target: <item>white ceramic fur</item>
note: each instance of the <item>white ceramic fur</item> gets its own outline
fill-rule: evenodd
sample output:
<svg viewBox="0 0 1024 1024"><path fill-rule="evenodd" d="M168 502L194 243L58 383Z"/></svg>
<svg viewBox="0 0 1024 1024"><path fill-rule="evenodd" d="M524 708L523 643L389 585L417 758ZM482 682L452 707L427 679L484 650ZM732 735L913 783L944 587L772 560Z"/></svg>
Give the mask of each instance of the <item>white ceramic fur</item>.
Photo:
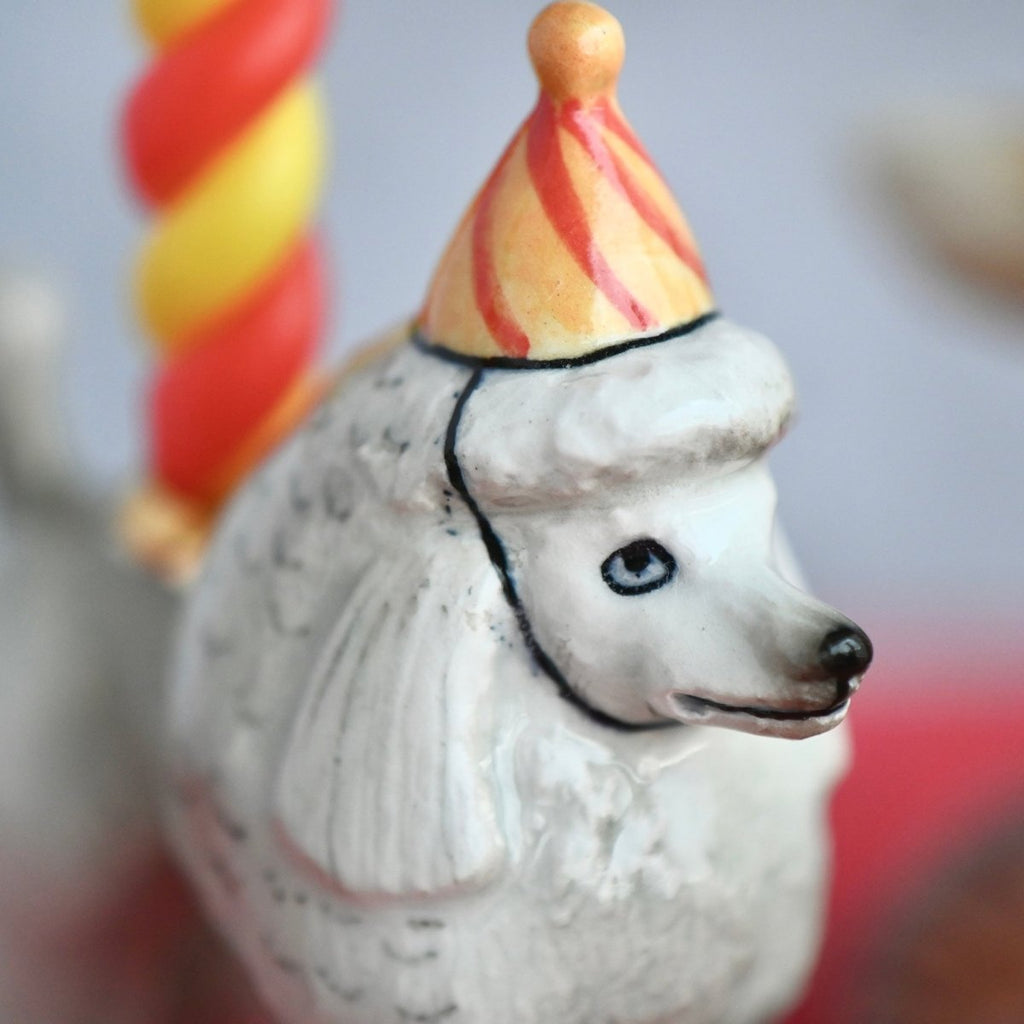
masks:
<svg viewBox="0 0 1024 1024"><path fill-rule="evenodd" d="M190 607L172 699L169 815L180 854L271 1005L287 1024L421 1022L543 1024L756 1022L769 1019L794 1000L816 952L826 860L824 801L844 762L843 719L848 691L809 670L825 634L849 621L802 592L774 524L775 494L763 455L791 414L792 390L784 363L768 341L721 319L678 337L570 369L474 369L403 344L346 379L309 423L251 482L226 518ZM657 539L677 562L669 582L646 593L620 595L603 578L624 571L610 553L646 536ZM506 560L511 602L493 557L496 540Z"/></svg>

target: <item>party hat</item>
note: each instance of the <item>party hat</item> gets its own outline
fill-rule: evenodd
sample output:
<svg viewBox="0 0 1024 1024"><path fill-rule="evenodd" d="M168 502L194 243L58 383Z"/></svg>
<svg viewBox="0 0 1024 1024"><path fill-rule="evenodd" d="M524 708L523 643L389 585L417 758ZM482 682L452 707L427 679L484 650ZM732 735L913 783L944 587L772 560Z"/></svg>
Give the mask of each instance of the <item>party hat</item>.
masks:
<svg viewBox="0 0 1024 1024"><path fill-rule="evenodd" d="M541 86L538 101L462 219L439 264L417 324L421 337L429 343L472 358L508 357L529 360L570 360L690 324L713 310L713 300L694 239L665 182L621 112L614 93L624 54L623 30L615 18L595 4L563 0L547 7L535 20L529 34L529 52Z"/></svg>

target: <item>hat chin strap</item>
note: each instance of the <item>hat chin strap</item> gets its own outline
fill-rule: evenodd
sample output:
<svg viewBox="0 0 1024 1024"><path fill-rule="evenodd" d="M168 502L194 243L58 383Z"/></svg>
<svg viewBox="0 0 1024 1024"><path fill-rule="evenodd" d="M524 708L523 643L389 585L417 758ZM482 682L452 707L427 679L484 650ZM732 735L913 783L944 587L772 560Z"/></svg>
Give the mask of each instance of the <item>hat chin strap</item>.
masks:
<svg viewBox="0 0 1024 1024"><path fill-rule="evenodd" d="M456 451L459 427L464 409L486 373L486 367L477 366L457 399L447 426L444 450L444 459L449 482L473 516L491 562L500 579L504 596L515 617L525 644L539 667L554 683L560 696L596 724L620 732L640 732L680 726L684 723L672 719L643 723L628 722L615 717L593 706L574 690L563 673L537 640L512 578L504 545L487 517L469 491Z"/></svg>

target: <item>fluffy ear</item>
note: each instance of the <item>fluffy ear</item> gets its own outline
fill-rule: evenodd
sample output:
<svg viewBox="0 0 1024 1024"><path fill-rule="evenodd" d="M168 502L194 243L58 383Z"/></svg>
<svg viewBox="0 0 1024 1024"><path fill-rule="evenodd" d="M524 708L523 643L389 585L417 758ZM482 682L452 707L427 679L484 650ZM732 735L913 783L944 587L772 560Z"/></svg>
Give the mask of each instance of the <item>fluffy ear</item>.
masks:
<svg viewBox="0 0 1024 1024"><path fill-rule="evenodd" d="M479 887L493 877L505 860L505 840L499 827L491 752L494 677L501 652L494 611L503 606L495 574L483 558L479 538L469 532L455 536L429 530L419 545L433 548L428 555L405 542L402 564L385 556L375 561L354 587L310 677L280 763L275 790L275 826L288 854L309 863L353 895L382 897L435 894Z"/></svg>

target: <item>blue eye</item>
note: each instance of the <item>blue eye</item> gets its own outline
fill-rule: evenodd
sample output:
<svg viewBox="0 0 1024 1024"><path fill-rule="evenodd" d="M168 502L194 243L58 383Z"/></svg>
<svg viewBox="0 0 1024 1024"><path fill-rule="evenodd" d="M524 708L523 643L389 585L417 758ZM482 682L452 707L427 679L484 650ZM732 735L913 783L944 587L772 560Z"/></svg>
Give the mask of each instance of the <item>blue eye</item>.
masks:
<svg viewBox="0 0 1024 1024"><path fill-rule="evenodd" d="M605 582L612 591L620 595L633 596L651 592L670 582L677 573L676 559L660 544L651 537L634 541L612 553L602 564L601 573Z"/></svg>

